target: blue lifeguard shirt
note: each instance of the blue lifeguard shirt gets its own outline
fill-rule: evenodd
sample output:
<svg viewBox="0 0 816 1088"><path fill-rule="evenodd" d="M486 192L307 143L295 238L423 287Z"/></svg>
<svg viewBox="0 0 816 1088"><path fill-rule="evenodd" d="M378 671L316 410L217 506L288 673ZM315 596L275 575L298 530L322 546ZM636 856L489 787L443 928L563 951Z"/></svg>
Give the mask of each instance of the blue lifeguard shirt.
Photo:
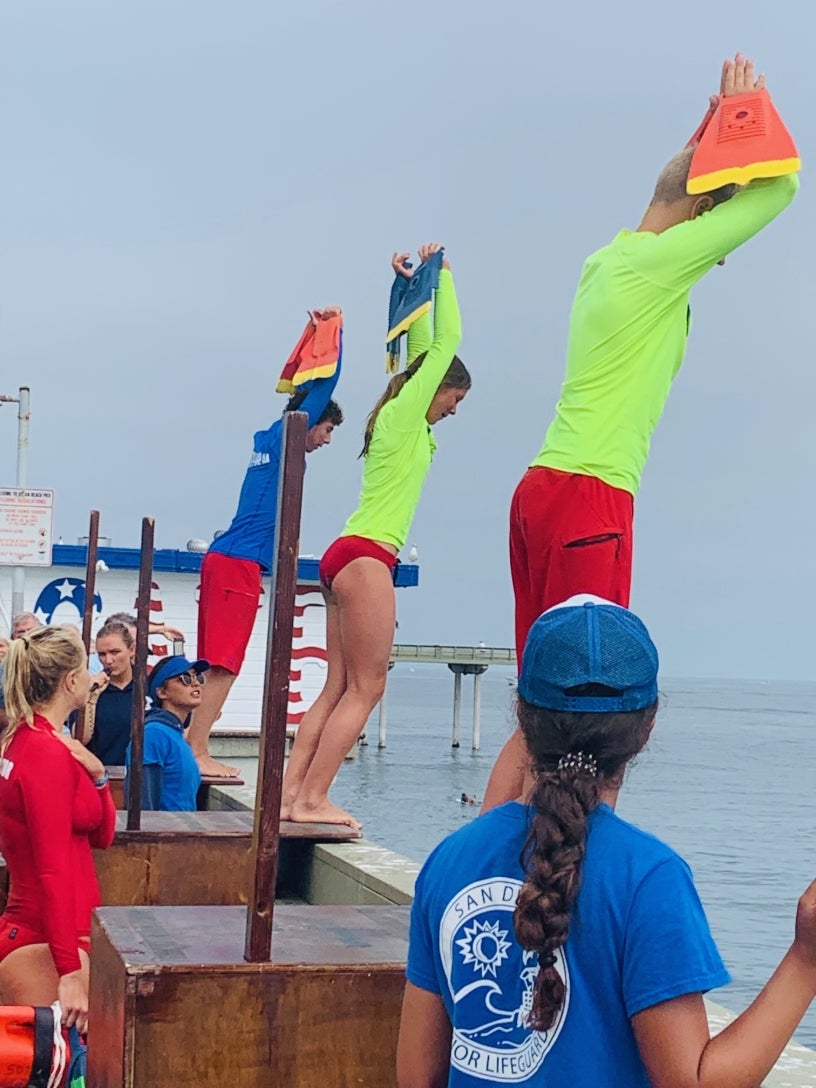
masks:
<svg viewBox="0 0 816 1088"><path fill-rule="evenodd" d="M453 1026L449 1087L474 1088L504 1084L589 1088L650 1088L629 1021L636 1013L668 999L725 985L730 979L714 943L687 864L668 846L617 817L606 804L591 813L582 881L565 946L558 953L556 967L567 986L564 1002L548 1032L533 1032L526 1024L538 967L537 954L521 948L514 935L513 912L524 874L519 861L534 810L513 801L489 812L444 840L429 857L418 878L412 912L407 974L410 983L441 996Z"/></svg>
<svg viewBox="0 0 816 1088"><path fill-rule="evenodd" d="M145 774L143 780L143 808L167 811L195 811L197 806L197 795L201 780L199 768L190 746L183 735L183 724L175 715L161 708L152 708L146 713L144 723L143 760ZM129 777L132 747L128 745L126 756L126 796L129 789ZM160 775L153 775L150 770L155 767L160 769ZM156 778L159 783L158 797L154 795Z"/></svg>
<svg viewBox="0 0 816 1088"><path fill-rule="evenodd" d="M266 430L255 432L251 458L242 486L237 511L228 529L216 540L210 544L209 550L231 557L257 562L264 571L270 568L275 535L283 421L282 416ZM328 405L340 376L342 352L334 374L328 378L315 379L306 385L308 392L299 410L308 413L307 429L315 426Z"/></svg>

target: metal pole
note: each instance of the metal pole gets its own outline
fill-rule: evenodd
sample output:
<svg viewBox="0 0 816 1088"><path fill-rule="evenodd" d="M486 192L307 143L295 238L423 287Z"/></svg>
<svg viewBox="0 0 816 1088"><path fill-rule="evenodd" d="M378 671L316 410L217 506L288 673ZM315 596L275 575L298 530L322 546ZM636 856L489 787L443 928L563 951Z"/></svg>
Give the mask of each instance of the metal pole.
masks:
<svg viewBox="0 0 816 1088"><path fill-rule="evenodd" d="M155 523L152 517L144 517L142 523L140 566L137 611L136 648L134 665L131 722L131 755L129 775L127 830L139 830L141 821L146 670L148 654L148 635L150 612Z"/></svg>
<svg viewBox="0 0 816 1088"><path fill-rule="evenodd" d="M91 636L94 606L96 566L98 551L99 521L99 511L91 510L90 517L84 590L82 640L87 654L90 657ZM85 707L78 709L74 731L74 736L80 738L84 737Z"/></svg>
<svg viewBox="0 0 816 1088"><path fill-rule="evenodd" d="M20 387L18 403L18 435L16 487L24 490L27 480L27 471L29 440L30 402L30 387ZM25 590L25 567L14 567L12 582L12 618L24 610Z"/></svg>
<svg viewBox="0 0 816 1088"><path fill-rule="evenodd" d="M305 463L307 416L301 412L285 413L282 441L282 458L278 490L276 528L270 601L253 843L253 877L249 891L244 955L245 961L258 963L270 961L279 849L280 818L297 576L298 551Z"/></svg>
<svg viewBox="0 0 816 1088"><path fill-rule="evenodd" d="M454 674L454 695L453 718L453 725L452 748L460 748L461 712L461 696L462 676L461 672L457 670Z"/></svg>
<svg viewBox="0 0 816 1088"><path fill-rule="evenodd" d="M473 680L473 725L472 746L473 750L479 750L480 746L480 723L481 701L481 672L475 672Z"/></svg>
<svg viewBox="0 0 816 1088"><path fill-rule="evenodd" d="M386 745L387 719L387 689L383 691L379 706L379 716L378 749L385 749Z"/></svg>

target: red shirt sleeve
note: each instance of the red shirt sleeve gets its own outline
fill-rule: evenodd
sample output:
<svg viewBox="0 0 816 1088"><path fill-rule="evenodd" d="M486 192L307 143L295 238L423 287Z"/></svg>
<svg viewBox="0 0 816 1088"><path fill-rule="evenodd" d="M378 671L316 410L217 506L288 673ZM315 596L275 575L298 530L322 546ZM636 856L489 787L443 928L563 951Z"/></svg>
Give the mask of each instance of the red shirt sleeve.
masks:
<svg viewBox="0 0 816 1088"><path fill-rule="evenodd" d="M75 877L71 867L72 814L75 785L74 761L67 748L60 744L42 746L35 766L23 766L18 769L18 780L32 852L33 866L41 883L43 896L42 915L46 938L59 976L64 975L80 969L75 920Z"/></svg>
<svg viewBox="0 0 816 1088"><path fill-rule="evenodd" d="M103 787L96 790L102 805L102 816L99 824L89 834L89 842L92 848L107 849L112 843L114 838L116 821L116 810L108 782Z"/></svg>

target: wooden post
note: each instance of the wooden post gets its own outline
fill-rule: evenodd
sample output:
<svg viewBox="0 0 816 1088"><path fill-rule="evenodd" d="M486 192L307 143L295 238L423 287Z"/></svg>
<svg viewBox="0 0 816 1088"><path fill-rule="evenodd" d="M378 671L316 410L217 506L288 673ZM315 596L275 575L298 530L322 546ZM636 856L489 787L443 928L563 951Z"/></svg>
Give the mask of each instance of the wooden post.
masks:
<svg viewBox="0 0 816 1088"><path fill-rule="evenodd" d="M297 575L298 552L306 445L307 417L304 412L286 413L283 424L282 455L278 489L276 531L273 559L265 674L255 811L253 883L249 893L244 956L249 963L268 962L270 958L279 850L280 815Z"/></svg>
<svg viewBox="0 0 816 1088"><path fill-rule="evenodd" d="M145 517L142 521L141 550L137 607L137 622L131 721L131 758L130 763L127 826L127 830L139 830L141 822L143 759L143 746L148 636L150 613L155 523L153 518Z"/></svg>
<svg viewBox="0 0 816 1088"><path fill-rule="evenodd" d="M100 516L98 510L91 510L90 517L86 563L82 633L82 640L86 650L86 654L90 655L91 637L94 605L96 568L98 553L99 523ZM86 709L82 706L77 713L73 735L81 739L84 735L84 730Z"/></svg>

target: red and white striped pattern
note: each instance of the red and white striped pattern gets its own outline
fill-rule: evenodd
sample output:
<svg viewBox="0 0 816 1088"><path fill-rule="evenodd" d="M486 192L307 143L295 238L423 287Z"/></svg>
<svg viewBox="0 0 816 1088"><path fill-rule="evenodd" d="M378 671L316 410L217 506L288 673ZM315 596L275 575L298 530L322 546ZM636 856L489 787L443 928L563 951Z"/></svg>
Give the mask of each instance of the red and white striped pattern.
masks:
<svg viewBox="0 0 816 1088"><path fill-rule="evenodd" d="M314 586L298 585L296 594L287 725L297 726L321 689L325 678L327 655L325 644L325 605L320 590Z"/></svg>
<svg viewBox="0 0 816 1088"><path fill-rule="evenodd" d="M159 660L167 656L171 653L170 643L164 636L152 633L148 637L148 667L153 668ZM149 608L149 623L163 624L164 620L160 586L156 581L151 581L151 594ZM138 596L134 603L134 610L138 612Z"/></svg>
<svg viewBox="0 0 816 1088"><path fill-rule="evenodd" d="M325 605L320 590L313 585L298 584L296 596L287 716L287 726L297 726L322 688L326 672L327 654L325 644ZM158 661L172 653L172 646L163 635L150 635L148 664L151 669ZM164 622L163 607L159 583L151 582L150 622L160 624ZM138 609L138 599L133 606Z"/></svg>

